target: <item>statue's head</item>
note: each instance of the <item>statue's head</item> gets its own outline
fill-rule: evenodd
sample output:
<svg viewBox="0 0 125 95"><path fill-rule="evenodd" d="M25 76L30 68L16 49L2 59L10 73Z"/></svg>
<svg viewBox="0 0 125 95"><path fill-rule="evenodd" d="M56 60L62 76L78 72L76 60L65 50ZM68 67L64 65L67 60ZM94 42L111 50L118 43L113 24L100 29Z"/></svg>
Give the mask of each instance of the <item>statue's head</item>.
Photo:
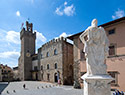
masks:
<svg viewBox="0 0 125 95"><path fill-rule="evenodd" d="M98 23L97 19L93 19L91 23L91 26L93 26L97 27L97 23Z"/></svg>

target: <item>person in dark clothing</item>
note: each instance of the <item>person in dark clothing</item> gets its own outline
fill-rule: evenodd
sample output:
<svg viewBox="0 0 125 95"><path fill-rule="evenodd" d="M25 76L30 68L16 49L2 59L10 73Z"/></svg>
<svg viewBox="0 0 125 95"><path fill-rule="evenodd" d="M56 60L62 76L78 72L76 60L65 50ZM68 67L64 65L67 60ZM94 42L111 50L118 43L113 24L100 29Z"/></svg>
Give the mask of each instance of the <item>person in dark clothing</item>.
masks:
<svg viewBox="0 0 125 95"><path fill-rule="evenodd" d="M24 90L26 87L25 83L23 86Z"/></svg>

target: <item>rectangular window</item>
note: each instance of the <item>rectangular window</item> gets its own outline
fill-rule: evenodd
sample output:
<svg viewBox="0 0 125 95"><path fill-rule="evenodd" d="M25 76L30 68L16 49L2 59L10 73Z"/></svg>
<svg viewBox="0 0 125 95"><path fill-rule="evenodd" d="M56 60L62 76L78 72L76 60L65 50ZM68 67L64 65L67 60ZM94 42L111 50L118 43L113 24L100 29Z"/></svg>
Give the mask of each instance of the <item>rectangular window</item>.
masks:
<svg viewBox="0 0 125 95"><path fill-rule="evenodd" d="M115 29L112 29L108 31L109 36L110 35L115 33Z"/></svg>
<svg viewBox="0 0 125 95"><path fill-rule="evenodd" d="M49 64L47 64L47 69L49 69Z"/></svg>
<svg viewBox="0 0 125 95"><path fill-rule="evenodd" d="M88 39L88 36L87 35L84 37L85 41L89 40Z"/></svg>
<svg viewBox="0 0 125 95"><path fill-rule="evenodd" d="M36 65L35 67L34 65L34 70L38 70Z"/></svg>
<svg viewBox="0 0 125 95"><path fill-rule="evenodd" d="M50 78L50 74L47 74L47 79L49 82Z"/></svg>
<svg viewBox="0 0 125 95"><path fill-rule="evenodd" d="M116 71L112 71L108 72L109 75L113 78L115 79L111 82L112 87L113 86L118 86L118 72Z"/></svg>
<svg viewBox="0 0 125 95"><path fill-rule="evenodd" d="M57 49L54 50L54 55L57 55Z"/></svg>
<svg viewBox="0 0 125 95"><path fill-rule="evenodd" d="M46 55L46 57L49 57L49 52L47 52Z"/></svg>
<svg viewBox="0 0 125 95"><path fill-rule="evenodd" d="M109 56L115 55L115 47L116 46L113 45L109 46Z"/></svg>
<svg viewBox="0 0 125 95"><path fill-rule="evenodd" d="M43 70L43 66L41 66L41 70Z"/></svg>
<svg viewBox="0 0 125 95"><path fill-rule="evenodd" d="M57 63L55 63L55 69L57 69Z"/></svg>

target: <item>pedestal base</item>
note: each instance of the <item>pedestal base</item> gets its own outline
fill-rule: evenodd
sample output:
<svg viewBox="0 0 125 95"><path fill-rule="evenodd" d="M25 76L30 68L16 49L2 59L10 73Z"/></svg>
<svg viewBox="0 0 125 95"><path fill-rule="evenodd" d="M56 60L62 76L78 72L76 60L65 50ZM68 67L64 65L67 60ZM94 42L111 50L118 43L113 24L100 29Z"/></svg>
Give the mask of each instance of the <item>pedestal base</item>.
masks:
<svg viewBox="0 0 125 95"><path fill-rule="evenodd" d="M111 90L110 83L113 79L111 76L107 75L94 75L90 76L84 75L81 77L84 81L84 95L111 95L111 91L109 90Z"/></svg>

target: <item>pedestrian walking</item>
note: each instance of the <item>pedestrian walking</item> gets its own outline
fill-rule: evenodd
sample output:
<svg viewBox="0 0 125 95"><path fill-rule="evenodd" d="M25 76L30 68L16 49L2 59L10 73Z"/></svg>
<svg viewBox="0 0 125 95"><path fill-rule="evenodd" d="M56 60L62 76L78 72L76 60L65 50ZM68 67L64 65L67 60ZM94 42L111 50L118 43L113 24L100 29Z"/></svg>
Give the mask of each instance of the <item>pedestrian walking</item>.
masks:
<svg viewBox="0 0 125 95"><path fill-rule="evenodd" d="M26 85L24 83L23 86L24 90L26 87Z"/></svg>
<svg viewBox="0 0 125 95"><path fill-rule="evenodd" d="M58 80L58 84L60 87L61 83L61 78L59 78Z"/></svg>

